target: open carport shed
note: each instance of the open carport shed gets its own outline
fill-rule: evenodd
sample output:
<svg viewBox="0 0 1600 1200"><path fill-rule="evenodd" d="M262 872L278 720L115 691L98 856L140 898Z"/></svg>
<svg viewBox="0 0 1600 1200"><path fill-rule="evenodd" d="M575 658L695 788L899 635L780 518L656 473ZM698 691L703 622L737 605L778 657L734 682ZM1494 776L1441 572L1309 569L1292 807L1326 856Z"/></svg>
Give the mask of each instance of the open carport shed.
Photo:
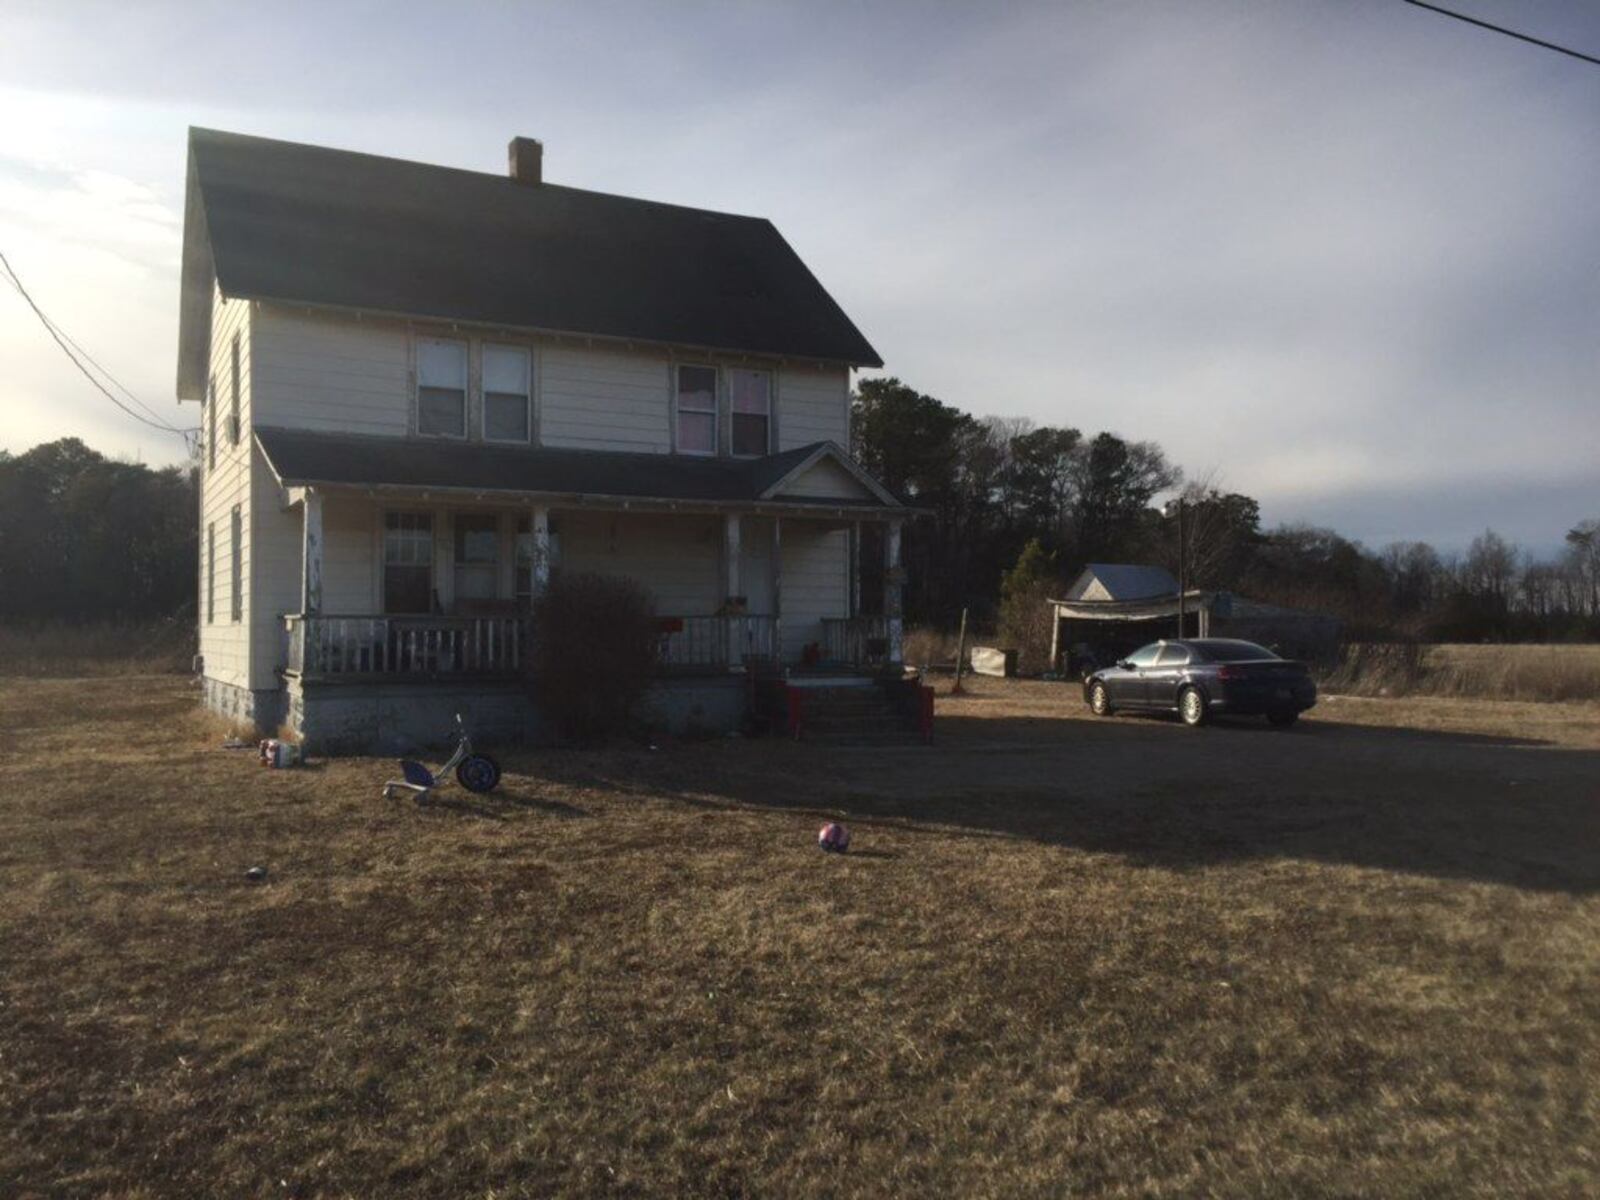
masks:
<svg viewBox="0 0 1600 1200"><path fill-rule="evenodd" d="M1326 615L1252 601L1223 590L1190 589L1182 595L1182 627L1177 581L1165 568L1136 564L1089 564L1060 599L1047 600L1052 610L1051 668L1075 676L1117 660L1138 647L1164 637L1233 637L1259 642L1290 658L1322 659L1337 647L1340 621Z"/></svg>

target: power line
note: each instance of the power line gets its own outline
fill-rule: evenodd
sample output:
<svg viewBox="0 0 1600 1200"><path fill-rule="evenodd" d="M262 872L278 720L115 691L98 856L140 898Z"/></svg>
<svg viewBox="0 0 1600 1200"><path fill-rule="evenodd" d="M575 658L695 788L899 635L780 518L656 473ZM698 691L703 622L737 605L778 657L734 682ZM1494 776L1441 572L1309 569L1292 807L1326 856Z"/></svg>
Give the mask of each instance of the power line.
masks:
<svg viewBox="0 0 1600 1200"><path fill-rule="evenodd" d="M1457 20L1578 59L1595 65L1600 66L1600 59L1582 52L1531 36L1419 0L1404 0L1404 2Z"/></svg>
<svg viewBox="0 0 1600 1200"><path fill-rule="evenodd" d="M22 283L4 254L0 251L0 263L13 286L25 301L62 351L92 385L125 414L146 425L160 431L183 436L187 442L192 431L179 428L159 419L154 412L96 363L101 372L151 416L145 416L119 400L83 363L68 344L72 340L63 333L37 305ZM85 352L84 358L94 362Z"/></svg>
<svg viewBox="0 0 1600 1200"><path fill-rule="evenodd" d="M43 320L47 322L48 327L60 336L78 356L85 360L125 396L158 423L169 424L150 406L140 399L105 368L61 326L53 320L41 314ZM21 295L26 295L12 273L6 281Z"/></svg>

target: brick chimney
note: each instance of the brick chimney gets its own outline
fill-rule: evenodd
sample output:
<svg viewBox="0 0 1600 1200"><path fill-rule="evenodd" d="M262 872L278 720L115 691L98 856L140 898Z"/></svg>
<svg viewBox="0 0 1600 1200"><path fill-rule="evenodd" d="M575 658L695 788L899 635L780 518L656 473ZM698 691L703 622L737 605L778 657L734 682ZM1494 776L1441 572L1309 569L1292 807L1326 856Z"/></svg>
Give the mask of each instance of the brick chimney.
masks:
<svg viewBox="0 0 1600 1200"><path fill-rule="evenodd" d="M530 185L539 185L542 181L542 143L536 139L518 136L512 139L508 148L509 170L510 178L517 182Z"/></svg>

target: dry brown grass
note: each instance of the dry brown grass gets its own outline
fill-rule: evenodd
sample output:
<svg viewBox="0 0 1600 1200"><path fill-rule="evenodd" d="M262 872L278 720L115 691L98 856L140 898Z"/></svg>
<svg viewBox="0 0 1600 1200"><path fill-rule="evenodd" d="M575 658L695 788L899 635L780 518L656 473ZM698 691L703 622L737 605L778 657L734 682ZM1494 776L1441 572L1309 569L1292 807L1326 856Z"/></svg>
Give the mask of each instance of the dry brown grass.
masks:
<svg viewBox="0 0 1600 1200"><path fill-rule="evenodd" d="M389 763L356 758L278 774L213 745L179 680L8 681L0 698L0 1195L251 1196L833 1195L1588 1195L1600 1188L1600 990L1600 705L1537 705L1539 725L1514 709L1346 700L1322 706L1297 730L1087 717L1069 685L972 679L968 698L942 702L939 745L879 751L728 741L645 752L511 754L497 795L425 809L377 797ZM838 859L811 847L818 820L844 813L858 850ZM255 862L271 869L265 886L242 878Z"/></svg>
<svg viewBox="0 0 1600 1200"><path fill-rule="evenodd" d="M1600 700L1600 645L1356 644L1343 648L1342 661L1322 678L1326 687L1356 695L1389 696L1421 695L1523 701Z"/></svg>
<svg viewBox="0 0 1600 1200"><path fill-rule="evenodd" d="M190 674L197 645L195 625L192 618L128 625L108 623L31 625L25 624L0 624L0 676L45 677L119 676L163 673Z"/></svg>

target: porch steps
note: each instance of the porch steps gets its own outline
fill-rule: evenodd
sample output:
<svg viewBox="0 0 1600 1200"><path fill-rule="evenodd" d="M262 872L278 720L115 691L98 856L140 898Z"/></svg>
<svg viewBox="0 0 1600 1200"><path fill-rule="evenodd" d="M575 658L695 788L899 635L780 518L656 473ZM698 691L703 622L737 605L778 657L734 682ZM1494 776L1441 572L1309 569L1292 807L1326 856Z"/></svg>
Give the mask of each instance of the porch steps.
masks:
<svg viewBox="0 0 1600 1200"><path fill-rule="evenodd" d="M879 686L843 686L839 687L808 687L803 690L801 740L823 744L843 746L914 745L922 742L913 717L900 711Z"/></svg>

